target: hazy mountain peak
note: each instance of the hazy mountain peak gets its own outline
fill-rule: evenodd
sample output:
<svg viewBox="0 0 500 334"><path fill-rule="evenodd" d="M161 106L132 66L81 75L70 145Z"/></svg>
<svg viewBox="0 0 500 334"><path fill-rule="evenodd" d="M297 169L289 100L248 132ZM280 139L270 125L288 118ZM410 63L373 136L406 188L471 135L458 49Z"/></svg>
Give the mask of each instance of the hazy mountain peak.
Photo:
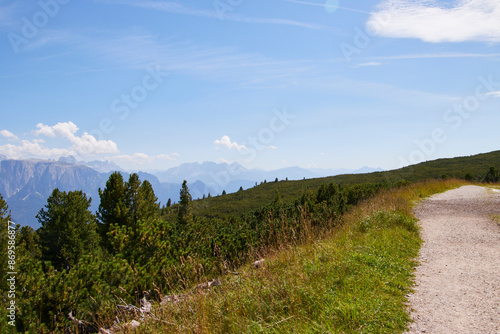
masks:
<svg viewBox="0 0 500 334"><path fill-rule="evenodd" d="M60 162L64 162L73 164L77 162L77 159L73 156L67 156L65 157L61 157L57 160Z"/></svg>
<svg viewBox="0 0 500 334"><path fill-rule="evenodd" d="M97 171L101 173L105 173L117 171L123 171L123 169L118 165L112 161L102 161L94 160L96 161L84 162L80 162L80 163Z"/></svg>

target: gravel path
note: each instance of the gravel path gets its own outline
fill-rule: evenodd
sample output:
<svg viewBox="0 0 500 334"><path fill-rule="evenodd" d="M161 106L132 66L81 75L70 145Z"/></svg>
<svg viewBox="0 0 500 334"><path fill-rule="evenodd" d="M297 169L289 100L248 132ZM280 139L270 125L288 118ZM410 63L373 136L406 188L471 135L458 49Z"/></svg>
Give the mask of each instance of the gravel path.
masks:
<svg viewBox="0 0 500 334"><path fill-rule="evenodd" d="M417 267L415 293L409 296L413 322L408 333L500 333L500 225L492 220L491 214L500 215L500 191L474 186L463 187L433 196L419 204L414 210L422 228L421 235L424 241L420 254L421 264Z"/></svg>

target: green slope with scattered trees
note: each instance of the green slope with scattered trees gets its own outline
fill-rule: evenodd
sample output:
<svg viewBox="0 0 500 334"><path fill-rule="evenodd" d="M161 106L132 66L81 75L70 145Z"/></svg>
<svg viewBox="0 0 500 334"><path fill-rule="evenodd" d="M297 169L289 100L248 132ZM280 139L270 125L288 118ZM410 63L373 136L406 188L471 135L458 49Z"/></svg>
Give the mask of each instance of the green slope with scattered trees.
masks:
<svg viewBox="0 0 500 334"><path fill-rule="evenodd" d="M241 266L264 255L279 254L279 250L293 249L332 237L333 231L353 229L361 239L372 236L361 243L353 239L344 244L353 246L337 257L328 254L329 263L341 265L339 273L347 273L350 280L332 284L332 295L325 296L325 302L339 295L346 299L332 310L334 317L327 327L330 331L354 331L371 319L370 332L380 324L400 332L406 325L404 297L411 282L411 265L406 266L401 277L397 276L399 253L405 251L408 264L418 248L418 235L409 211L410 200L457 184L440 184L434 187L407 185L412 181L457 176L464 178L467 173L484 181L498 182L498 151L488 154L465 158L447 159L421 164L397 171L308 180L265 183L250 190L192 202L187 181L182 184L179 205L161 208L150 183L133 174L126 180L118 173L112 173L104 189L99 189L100 205L97 213L89 211L91 200L81 191L63 192L55 189L37 216L41 226L38 230L16 227L14 234L7 234L10 217L6 202L0 197L0 244L5 255L15 239L13 256L15 260L15 321L9 323L8 309L0 308L0 333L23 332L35 333L92 332L116 322L117 317L124 321L137 312L142 300L160 301L163 296L181 291L191 291L192 286L238 271ZM210 306L204 311L219 310L202 328L193 325L195 333L223 332L228 328L235 332L254 331L252 323L258 324L264 333L287 316L309 321L297 323L300 328L307 328L328 318L330 313L314 314L315 306L307 301L309 291L306 287L290 290L287 284L274 286L278 278L274 276L269 279L270 292L257 295L272 308L267 312L255 304L241 305L239 323L232 327L225 301L219 309ZM279 274L292 277L303 274L300 270L312 270L330 278L327 268L311 259L312 267L299 264L294 271ZM392 287L382 294L384 300L368 300L359 315L357 298L366 299L371 288L384 291L386 278ZM10 303L7 265L4 257L0 270L1 298L6 303ZM378 285L361 292L351 286L358 278L364 276L367 284L375 279ZM360 205L380 196L390 198L390 203L375 201L364 214L354 214ZM398 314L398 323L391 323L393 312L377 320L372 318L378 310L389 306ZM375 240L389 240L395 235L402 240L396 245L380 243ZM288 311L285 306L302 299L303 303ZM406 253L404 240L411 240L412 250ZM252 302L250 287L243 291ZM188 318L194 313L190 307L184 317ZM373 271L380 261L382 272ZM380 230L389 229L387 235L379 235ZM380 252L380 258L372 258L375 251ZM444 166L448 166L446 174L442 174ZM193 321L201 323L197 314ZM164 325L171 320L159 320ZM228 280L228 286L236 286Z"/></svg>
<svg viewBox="0 0 500 334"><path fill-rule="evenodd" d="M291 181L282 180L263 183L245 191L240 191L235 193L193 201L193 214L206 217L223 217L227 215L239 215L256 209L272 201L278 192L285 202L296 198L306 191L318 189L323 184L335 183L350 186L358 184L377 183L383 183L389 185L406 181L411 182L432 179L441 179L445 178L465 179L469 181L483 181L489 172L490 167L494 167L496 170L500 169L500 151L493 152L464 157L441 159L425 162L395 170L362 174L353 174L339 175L330 177ZM169 210L163 210L167 217Z"/></svg>

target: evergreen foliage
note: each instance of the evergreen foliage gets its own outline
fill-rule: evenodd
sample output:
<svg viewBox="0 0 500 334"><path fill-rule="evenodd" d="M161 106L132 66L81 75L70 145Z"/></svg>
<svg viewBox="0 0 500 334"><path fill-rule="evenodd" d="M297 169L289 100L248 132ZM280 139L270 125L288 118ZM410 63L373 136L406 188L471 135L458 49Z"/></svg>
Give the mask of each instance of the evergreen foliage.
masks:
<svg viewBox="0 0 500 334"><path fill-rule="evenodd" d="M491 183L495 183L500 181L500 174L499 170L494 167L490 167L485 177L484 178L484 182Z"/></svg>
<svg viewBox="0 0 500 334"><path fill-rule="evenodd" d="M96 255L99 249L100 238L97 231L96 218L89 210L91 203L91 199L87 199L86 195L81 191L61 192L56 188L48 199L45 208L40 210L37 216L38 221L43 226L37 231L40 237L42 252L42 260L51 262L54 267L59 270L65 269L69 270L75 265L82 256L89 254Z"/></svg>
<svg viewBox="0 0 500 334"><path fill-rule="evenodd" d="M100 203L97 215L100 221L100 227L101 237L106 248L110 251L110 247L108 240L108 235L111 230L111 226L125 226L134 230L139 220L145 220L158 215L160 206L157 198L151 185L148 181L141 182L138 175L134 173L129 176L128 182L124 182L122 175L118 172L114 172L109 178L103 191L99 188Z"/></svg>
<svg viewBox="0 0 500 334"><path fill-rule="evenodd" d="M178 219L177 219L180 224L186 224L188 220L189 212L189 206L192 199L191 195L190 195L186 180L184 180L180 191L180 199L178 211Z"/></svg>
<svg viewBox="0 0 500 334"><path fill-rule="evenodd" d="M7 204L3 198L3 197L0 193L0 251L2 255L0 257L0 291L2 291L2 295L0 295L1 298L6 298L6 296L3 296L3 292L7 290L7 282L6 278L8 265L8 256L7 258L8 250L8 231L10 224L10 219L11 219Z"/></svg>
<svg viewBox="0 0 500 334"><path fill-rule="evenodd" d="M102 240L106 240L106 236L109 231L109 227L114 224L127 224L128 209L126 203L126 187L122 175L118 172L113 172L110 176L106 183L104 190L99 189L100 203L97 214L97 216L100 222L99 229Z"/></svg>

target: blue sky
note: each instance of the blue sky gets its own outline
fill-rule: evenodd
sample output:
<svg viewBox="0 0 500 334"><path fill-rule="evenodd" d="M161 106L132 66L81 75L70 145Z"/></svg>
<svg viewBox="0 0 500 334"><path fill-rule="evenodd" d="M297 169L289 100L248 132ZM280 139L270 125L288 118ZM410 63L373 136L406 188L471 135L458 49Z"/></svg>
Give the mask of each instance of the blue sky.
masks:
<svg viewBox="0 0 500 334"><path fill-rule="evenodd" d="M389 1L249 0L138 1L122 0L52 0L30 1L0 0L0 111L0 154L12 158L31 158L55 159L71 154L82 160L111 160L129 169L165 169L187 162L219 161L238 162L249 168L273 169L291 166L330 168L358 168L366 165L388 169L432 159L475 154L499 149L500 99L500 4L497 0L423 1L393 0Z"/></svg>

